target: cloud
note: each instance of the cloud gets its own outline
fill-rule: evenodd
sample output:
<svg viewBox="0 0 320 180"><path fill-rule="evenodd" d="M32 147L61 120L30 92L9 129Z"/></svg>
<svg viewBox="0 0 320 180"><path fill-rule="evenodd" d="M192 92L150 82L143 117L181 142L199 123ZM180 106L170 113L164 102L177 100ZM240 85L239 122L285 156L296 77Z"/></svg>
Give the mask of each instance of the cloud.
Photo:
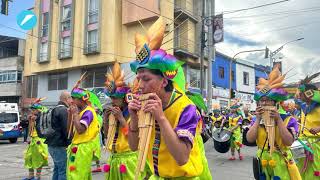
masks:
<svg viewBox="0 0 320 180"><path fill-rule="evenodd" d="M232 57L235 53L245 50L262 49L268 46L271 51L274 51L287 42L303 37L305 39L301 41L288 44L281 50L277 57L282 57L283 67L284 72L294 68L288 74L288 81L292 82L297 81L305 76L307 72L320 68L320 46L318 45L320 41L319 31L320 27L320 7L319 0L308 0L308 2L300 0L291 0L284 3L252 10L244 11L237 13L224 15L225 42L217 44L217 49ZM229 0L216 0L216 12L220 12L251 7L274 2L276 0L267 0L263 1L253 0L243 0L239 1ZM239 57L256 63L265 65L269 64L269 60L264 58L264 52L240 54Z"/></svg>

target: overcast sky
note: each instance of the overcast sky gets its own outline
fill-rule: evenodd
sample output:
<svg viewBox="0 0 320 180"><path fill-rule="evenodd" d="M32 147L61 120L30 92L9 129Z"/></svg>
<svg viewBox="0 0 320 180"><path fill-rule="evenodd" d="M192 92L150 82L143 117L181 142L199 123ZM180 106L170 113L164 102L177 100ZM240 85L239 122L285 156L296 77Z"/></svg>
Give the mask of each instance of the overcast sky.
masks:
<svg viewBox="0 0 320 180"><path fill-rule="evenodd" d="M320 0L291 0L287 2L257 9L244 11L238 13L224 14L225 41L217 45L217 50L232 57L236 53L243 50L261 49L267 46L273 51L278 48L286 42L300 38L306 38L303 40L289 44L279 53L277 57L282 57L284 71L293 70L289 72L287 82L291 82L296 81L308 74L320 71L320 35L318 35L320 28ZM274 2L280 0L216 0L216 14L223 12L257 6ZM16 23L16 15L23 10L33 6L35 0L14 0L10 5L9 12L9 16L0 15L0 23L19 29ZM264 52L256 53L243 54L237 57L260 64L266 64L270 61L264 58ZM0 27L0 34L21 37L25 37L25 34L2 27Z"/></svg>
<svg viewBox="0 0 320 180"><path fill-rule="evenodd" d="M272 52L277 49L286 42L301 38L306 38L303 40L288 44L280 52L277 57L282 57L284 71L292 69L288 74L286 82L293 82L305 77L305 75L320 71L320 37L319 33L320 29L320 0L290 0L290 1L274 5L253 10L242 11L242 12L224 15L225 41L217 45L217 50L225 53L231 57L239 51L265 48L267 45ZM223 12L257 6L274 2L280 0L216 0L216 14ZM270 61L264 58L264 52L260 53L251 53L238 56L243 59L258 63L266 64Z"/></svg>

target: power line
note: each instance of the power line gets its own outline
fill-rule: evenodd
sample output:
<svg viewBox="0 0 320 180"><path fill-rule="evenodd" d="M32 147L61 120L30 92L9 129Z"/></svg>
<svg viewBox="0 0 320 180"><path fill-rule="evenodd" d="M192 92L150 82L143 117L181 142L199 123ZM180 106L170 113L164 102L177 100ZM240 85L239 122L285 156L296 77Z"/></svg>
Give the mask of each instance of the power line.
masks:
<svg viewBox="0 0 320 180"><path fill-rule="evenodd" d="M241 37L255 36L253 35L261 34L269 32L281 31L290 29L294 29L302 26L305 26L313 24L320 23L320 21L315 21L307 23L306 23L293 26L284 27L275 29L273 29L266 31L260 32L256 34L234 34Z"/></svg>
<svg viewBox="0 0 320 180"><path fill-rule="evenodd" d="M27 33L17 29L1 24L0 25L8 29L11 29L18 32L28 35L34 38L40 39L43 37L39 37L32 34ZM65 44L61 42L51 41L53 40L48 40L48 42L57 44L64 45L74 48L83 49L81 50L86 50L85 48L76 46L69 44ZM112 53L110 53L100 52L100 54L114 55L115 56L126 58L133 58L135 57L130 57L116 54Z"/></svg>
<svg viewBox="0 0 320 180"><path fill-rule="evenodd" d="M227 20L231 19L235 19L252 18L262 17L271 16L279 16L292 14L296 14L310 12L318 11L320 10L320 6L316 6L318 7L307 8L292 10L285 11L281 11L270 13L260 14L256 14L245 16L240 16L228 17L224 18Z"/></svg>
<svg viewBox="0 0 320 180"><path fill-rule="evenodd" d="M244 11L255 9L259 8L273 5L283 3L288 1L290 0L283 0L279 1L271 3L261 5L248 8L240 9L236 10L224 11L223 14L230 14L239 12Z"/></svg>

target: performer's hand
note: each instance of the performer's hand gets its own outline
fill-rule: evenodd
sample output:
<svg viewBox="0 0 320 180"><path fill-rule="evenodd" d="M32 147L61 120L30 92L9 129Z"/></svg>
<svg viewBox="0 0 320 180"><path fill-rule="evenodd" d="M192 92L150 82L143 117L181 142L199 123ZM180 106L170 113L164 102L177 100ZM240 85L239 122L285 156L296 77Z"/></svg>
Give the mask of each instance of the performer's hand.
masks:
<svg viewBox="0 0 320 180"><path fill-rule="evenodd" d="M144 112L148 112L152 114L155 118L157 121L161 120L164 115L162 104L162 102L160 98L155 94L153 93L154 94L150 94L149 99L147 100L143 110Z"/></svg>
<svg viewBox="0 0 320 180"><path fill-rule="evenodd" d="M71 115L76 114L80 113L79 112L78 107L74 106L76 105L73 105L69 106L69 111Z"/></svg>
<svg viewBox="0 0 320 180"><path fill-rule="evenodd" d="M117 120L121 120L125 118L123 117L121 109L118 107L113 107L111 111L111 112Z"/></svg>
<svg viewBox="0 0 320 180"><path fill-rule="evenodd" d="M282 120L279 113L276 109L273 109L272 111L271 109L270 116L272 118L277 122L280 120Z"/></svg>
<svg viewBox="0 0 320 180"><path fill-rule="evenodd" d="M31 115L30 119L31 121L35 121L37 117L36 115Z"/></svg>
<svg viewBox="0 0 320 180"><path fill-rule="evenodd" d="M256 113L256 120L259 121L261 120L262 116L262 115L264 112L264 111L263 107L259 106L258 108L257 106Z"/></svg>
<svg viewBox="0 0 320 180"><path fill-rule="evenodd" d="M320 127L314 127L310 129L310 132L315 135L316 133L317 135L320 131Z"/></svg>
<svg viewBox="0 0 320 180"><path fill-rule="evenodd" d="M137 95L133 95L133 100L128 103L128 108L131 119L132 120L138 120L137 112L141 109L141 103L138 99L138 96Z"/></svg>

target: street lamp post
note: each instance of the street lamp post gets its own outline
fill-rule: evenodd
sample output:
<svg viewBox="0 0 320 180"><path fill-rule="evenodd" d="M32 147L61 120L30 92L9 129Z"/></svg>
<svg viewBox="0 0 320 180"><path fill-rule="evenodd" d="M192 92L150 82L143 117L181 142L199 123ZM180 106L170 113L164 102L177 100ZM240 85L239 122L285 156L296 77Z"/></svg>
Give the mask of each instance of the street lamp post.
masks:
<svg viewBox="0 0 320 180"><path fill-rule="evenodd" d="M268 51L267 48L265 49L261 49L249 50L243 51L236 53L230 61L229 68L229 107L231 104L232 88L232 80L233 82L232 75L232 62L236 62L236 59L235 59L237 55L244 53L254 52L265 51L267 52Z"/></svg>
<svg viewBox="0 0 320 180"><path fill-rule="evenodd" d="M275 61L275 60L274 56L280 52L284 47L285 45L295 42L305 39L303 38L299 38L291 41L289 41L285 43L276 50L275 51L270 53L270 67L272 71L273 62Z"/></svg>

